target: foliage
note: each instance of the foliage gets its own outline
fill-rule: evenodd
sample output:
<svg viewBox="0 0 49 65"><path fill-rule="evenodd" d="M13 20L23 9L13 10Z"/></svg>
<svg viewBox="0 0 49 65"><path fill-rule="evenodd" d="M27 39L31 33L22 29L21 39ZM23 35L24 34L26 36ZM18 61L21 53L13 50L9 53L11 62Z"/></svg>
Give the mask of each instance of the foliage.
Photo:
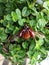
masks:
<svg viewBox="0 0 49 65"><path fill-rule="evenodd" d="M36 58L38 58L38 55L41 55L40 59L44 60L42 59L46 58L47 54L47 51L49 51L49 0L43 0L43 4L42 2L41 4L35 0L0 0L0 53L2 53L5 57L10 58L13 63L16 64L18 63L19 65L23 65L24 62L23 62L26 56L27 57L31 59L30 63L32 64L30 65L35 65L35 62L40 60ZM31 38L27 40L17 37L15 38L15 42L9 42L8 38L10 35L14 36L18 35L16 34L19 33L19 29L20 31L23 27L26 22L30 28L36 32L38 32L42 33L45 37L46 38L42 38L42 36L40 37L39 35L35 35L37 36L36 39ZM6 48L6 52L5 50ZM12 56L12 60L11 58Z"/></svg>

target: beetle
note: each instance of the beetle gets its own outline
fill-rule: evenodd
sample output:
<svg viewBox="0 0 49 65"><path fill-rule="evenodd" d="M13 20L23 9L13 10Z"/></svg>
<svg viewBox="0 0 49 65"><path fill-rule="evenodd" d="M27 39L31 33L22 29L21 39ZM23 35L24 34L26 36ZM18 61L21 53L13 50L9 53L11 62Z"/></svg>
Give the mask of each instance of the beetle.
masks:
<svg viewBox="0 0 49 65"><path fill-rule="evenodd" d="M30 37L35 38L35 33L26 23L24 27L19 34L19 36L20 38L29 39Z"/></svg>
<svg viewBox="0 0 49 65"><path fill-rule="evenodd" d="M37 36L44 38L45 38L45 36L39 32L36 32L30 28L27 24L25 24L23 29L22 30L21 29L19 33L14 35L10 35L8 38L8 42L14 42L17 37L22 38L27 40L27 38L28 40L31 36L34 40L36 37Z"/></svg>

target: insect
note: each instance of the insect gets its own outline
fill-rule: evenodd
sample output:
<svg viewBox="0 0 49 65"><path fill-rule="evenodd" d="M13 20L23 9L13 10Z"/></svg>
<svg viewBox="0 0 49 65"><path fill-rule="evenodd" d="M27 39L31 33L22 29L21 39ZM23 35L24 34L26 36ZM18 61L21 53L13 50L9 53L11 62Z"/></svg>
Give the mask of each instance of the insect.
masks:
<svg viewBox="0 0 49 65"><path fill-rule="evenodd" d="M19 34L19 36L20 38L29 39L30 37L35 38L35 33L26 23L24 27Z"/></svg>
<svg viewBox="0 0 49 65"><path fill-rule="evenodd" d="M45 36L39 32L36 32L31 29L27 24L25 24L23 29L22 30L21 29L19 33L12 36L11 34L8 38L8 41L11 42L15 41L15 40L17 37L22 38L27 40L27 38L28 40L31 36L34 40L36 37L37 36L44 38L45 38Z"/></svg>

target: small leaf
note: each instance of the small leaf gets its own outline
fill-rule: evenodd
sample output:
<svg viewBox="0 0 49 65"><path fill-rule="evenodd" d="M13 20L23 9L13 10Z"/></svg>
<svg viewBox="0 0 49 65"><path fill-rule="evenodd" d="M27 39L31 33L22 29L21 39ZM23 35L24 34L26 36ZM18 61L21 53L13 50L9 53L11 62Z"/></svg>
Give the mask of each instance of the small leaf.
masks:
<svg viewBox="0 0 49 65"><path fill-rule="evenodd" d="M43 47L42 47L39 49L42 54L47 55L47 52L45 48Z"/></svg>
<svg viewBox="0 0 49 65"><path fill-rule="evenodd" d="M14 26L10 24L9 23L6 27L11 31L15 30L14 29Z"/></svg>
<svg viewBox="0 0 49 65"><path fill-rule="evenodd" d="M26 21L26 19L20 19L18 22L20 26L23 26Z"/></svg>
<svg viewBox="0 0 49 65"><path fill-rule="evenodd" d="M24 7L22 10L22 16L25 17L29 15L30 14L30 10L27 9L27 7Z"/></svg>
<svg viewBox="0 0 49 65"><path fill-rule="evenodd" d="M28 43L27 42L23 42L22 45L24 49L27 49L28 47Z"/></svg>
<svg viewBox="0 0 49 65"><path fill-rule="evenodd" d="M19 3L23 3L27 1L26 0L15 0Z"/></svg>
<svg viewBox="0 0 49 65"><path fill-rule="evenodd" d="M15 22L18 20L17 15L15 12L11 12L12 20Z"/></svg>
<svg viewBox="0 0 49 65"><path fill-rule="evenodd" d="M21 11L18 9L16 9L16 12L18 20L22 19L21 18Z"/></svg>
<svg viewBox="0 0 49 65"><path fill-rule="evenodd" d="M35 47L35 42L36 41L32 40L30 45L29 48L30 52L32 50L33 51Z"/></svg>
<svg viewBox="0 0 49 65"><path fill-rule="evenodd" d="M45 1L43 4L43 7L47 9L48 11L49 9L49 1Z"/></svg>
<svg viewBox="0 0 49 65"><path fill-rule="evenodd" d="M44 19L39 19L37 24L37 28L42 29L44 28L42 27L46 27L45 26L47 23L48 22Z"/></svg>
<svg viewBox="0 0 49 65"><path fill-rule="evenodd" d="M10 15L9 14L5 16L4 15L4 20L8 20L11 21L12 19Z"/></svg>
<svg viewBox="0 0 49 65"><path fill-rule="evenodd" d="M31 27L36 25L36 21L34 20L30 20L29 23Z"/></svg>
<svg viewBox="0 0 49 65"><path fill-rule="evenodd" d="M31 61L31 65L33 64L34 65L35 65L35 64L37 61L37 60L39 53L37 50L32 57Z"/></svg>
<svg viewBox="0 0 49 65"><path fill-rule="evenodd" d="M39 40L36 40L36 44L35 48L37 49L41 49L40 48L43 44L44 42L42 38L39 38Z"/></svg>
<svg viewBox="0 0 49 65"><path fill-rule="evenodd" d="M3 28L0 28L0 39L2 42L6 40L7 36L5 33Z"/></svg>
<svg viewBox="0 0 49 65"><path fill-rule="evenodd" d="M13 34L14 34L19 31L19 28L17 27L15 27L14 31L13 29Z"/></svg>

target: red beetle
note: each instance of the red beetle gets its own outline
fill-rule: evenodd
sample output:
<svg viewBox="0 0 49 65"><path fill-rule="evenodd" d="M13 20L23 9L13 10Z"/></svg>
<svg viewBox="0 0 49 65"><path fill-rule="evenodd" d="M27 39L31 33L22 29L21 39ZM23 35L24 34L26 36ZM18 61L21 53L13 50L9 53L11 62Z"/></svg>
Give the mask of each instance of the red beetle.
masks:
<svg viewBox="0 0 49 65"><path fill-rule="evenodd" d="M12 42L15 41L16 37L19 37L25 39L29 39L30 37L35 38L35 32L26 24L25 24L23 29L19 31L21 31L19 34L11 35L8 37L8 42Z"/></svg>
<svg viewBox="0 0 49 65"><path fill-rule="evenodd" d="M27 24L25 24L23 29L19 31L21 32L17 35L16 33L13 37L11 34L8 38L9 43L11 40L11 42L15 41L16 37L19 37L25 39L29 39L31 36L34 40L36 36L40 36L40 37L44 38L46 37L42 34L38 32L33 31Z"/></svg>
<svg viewBox="0 0 49 65"><path fill-rule="evenodd" d="M29 39L30 37L35 38L35 32L31 29L29 27L26 23L23 30L21 30L21 33L20 31L19 36L20 38Z"/></svg>

